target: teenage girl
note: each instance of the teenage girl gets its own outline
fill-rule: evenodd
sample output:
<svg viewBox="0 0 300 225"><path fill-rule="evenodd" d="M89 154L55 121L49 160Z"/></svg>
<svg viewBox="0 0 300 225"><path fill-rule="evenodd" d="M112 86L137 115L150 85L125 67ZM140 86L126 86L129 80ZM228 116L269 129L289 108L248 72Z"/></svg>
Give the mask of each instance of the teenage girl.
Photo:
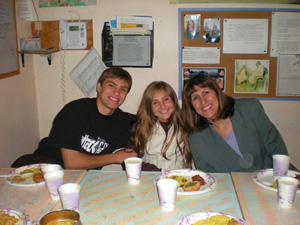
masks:
<svg viewBox="0 0 300 225"><path fill-rule="evenodd" d="M138 152L139 157L143 158L143 170L158 170L163 166L165 170L169 170L185 168L190 168L191 164L191 156L188 143L188 137L184 133L178 100L175 92L170 85L162 81L156 81L147 86L143 94L137 113L137 122L133 125L131 135L129 146L133 149Z"/></svg>

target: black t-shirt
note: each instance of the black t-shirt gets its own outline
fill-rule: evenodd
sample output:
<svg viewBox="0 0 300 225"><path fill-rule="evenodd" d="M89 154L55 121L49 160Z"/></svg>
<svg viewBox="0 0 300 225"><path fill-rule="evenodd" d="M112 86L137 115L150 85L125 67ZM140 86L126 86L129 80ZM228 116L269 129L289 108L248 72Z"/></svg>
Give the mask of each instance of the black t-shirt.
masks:
<svg viewBox="0 0 300 225"><path fill-rule="evenodd" d="M118 108L111 116L105 116L99 113L96 102L96 98L84 98L69 103L60 111L54 120L52 128L49 136L49 140L46 146L42 151L38 151L39 154L43 154L62 161L62 158L60 148L64 148L73 150L90 155L100 155L109 154L118 149L126 146L130 133L130 129L135 117L134 115L124 112Z"/></svg>

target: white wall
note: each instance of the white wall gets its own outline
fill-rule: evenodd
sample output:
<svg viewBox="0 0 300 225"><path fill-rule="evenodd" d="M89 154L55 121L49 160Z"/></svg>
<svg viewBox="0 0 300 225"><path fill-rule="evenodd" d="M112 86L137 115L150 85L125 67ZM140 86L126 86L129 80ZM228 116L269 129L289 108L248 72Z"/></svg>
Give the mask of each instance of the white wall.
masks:
<svg viewBox="0 0 300 225"><path fill-rule="evenodd" d="M30 153L36 148L39 138L38 114L37 109L37 102L33 62L33 56L26 56L25 68L21 67L21 74L6 78L0 80L0 167L10 167L11 164L17 157L26 153ZM19 37L26 37L30 35L30 23L23 23L22 26L17 26L18 33Z"/></svg>
<svg viewBox="0 0 300 225"><path fill-rule="evenodd" d="M58 20L62 18L70 19L69 10L75 11L79 14L81 19L93 19L94 46L101 56L101 33L104 22L115 17L117 15L151 15L155 21L154 42L154 57L153 68L130 68L126 69L131 73L134 81L132 89L125 102L121 108L132 113L136 112L142 93L147 85L154 80L163 80L169 83L178 92L178 8L248 8L291 8L295 7L300 8L300 5L266 4L169 4L169 0L149 0L145 1L139 0L98 0L96 6L77 7L67 8L37 8L40 20L45 21ZM59 53L55 53L52 62L52 66L47 66L45 58L38 55L31 56L26 54L25 61L30 60L33 56L34 64L34 70L37 98L38 120L40 137L47 136L51 127L51 124L55 116L64 104L62 99L61 84L63 74L62 69L64 67L64 82L66 93L66 102L84 97L78 87L73 83L69 77L70 72L85 55L88 51L62 51ZM298 152L298 146L300 146L300 123L295 112L300 112L300 102L292 101L262 101L265 109L282 134L287 144L293 162L300 168L300 156ZM72 13L72 18L77 19L76 14ZM29 134L22 133L24 137ZM34 1L37 6L37 0Z"/></svg>

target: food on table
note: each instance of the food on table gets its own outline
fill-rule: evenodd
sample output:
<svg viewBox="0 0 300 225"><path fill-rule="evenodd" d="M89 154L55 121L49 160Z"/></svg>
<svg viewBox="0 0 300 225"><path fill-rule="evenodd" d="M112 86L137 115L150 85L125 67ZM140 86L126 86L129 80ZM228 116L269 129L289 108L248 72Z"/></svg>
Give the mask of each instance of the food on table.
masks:
<svg viewBox="0 0 300 225"><path fill-rule="evenodd" d="M274 181L271 185L271 187L276 188L277 188L277 180L275 183Z"/></svg>
<svg viewBox="0 0 300 225"><path fill-rule="evenodd" d="M9 179L15 183L20 183L24 181L25 181L30 178L30 176L26 177L16 176L12 177Z"/></svg>
<svg viewBox="0 0 300 225"><path fill-rule="evenodd" d="M32 167L24 170L20 172L20 174L31 173L32 173L32 175L24 177L19 176L15 176L10 178L14 183L20 183L27 180L31 178L33 178L34 182L38 183L44 181L43 172L42 174L41 168Z"/></svg>
<svg viewBox="0 0 300 225"><path fill-rule="evenodd" d="M44 181L43 173L35 173L33 176L33 178L34 182L38 183Z"/></svg>
<svg viewBox="0 0 300 225"><path fill-rule="evenodd" d="M276 181L272 183L271 186L271 187L276 188L278 187L277 182L278 181ZM295 177L297 179L300 181L300 174L296 174ZM298 189L300 189L300 184L299 182Z"/></svg>
<svg viewBox="0 0 300 225"><path fill-rule="evenodd" d="M76 221L68 219L63 219L65 220L56 221L47 223L47 225L72 225L76 223Z"/></svg>
<svg viewBox="0 0 300 225"><path fill-rule="evenodd" d="M201 186L199 181L193 181L187 184L182 187L184 191L196 191L200 189L200 185Z"/></svg>
<svg viewBox="0 0 300 225"><path fill-rule="evenodd" d="M166 176L167 179L173 179L177 181L178 181L178 188L182 187L184 191L195 191L199 190L201 185L205 185L206 183L204 179L199 175L196 175L192 176L192 179L189 179L185 177L177 175L172 175L170 176Z"/></svg>
<svg viewBox="0 0 300 225"><path fill-rule="evenodd" d="M200 183L200 185L205 185L206 183L204 179L199 175L196 175L192 177L192 180L195 181L199 181Z"/></svg>
<svg viewBox="0 0 300 225"><path fill-rule="evenodd" d="M190 180L189 180L186 178L182 176L174 175L170 175L172 176L166 176L167 179L173 179L177 181L178 181L178 187L182 187L192 181Z"/></svg>
<svg viewBox="0 0 300 225"><path fill-rule="evenodd" d="M232 219L224 215L216 215L205 219L201 219L192 224L193 225L241 225L238 221L232 218Z"/></svg>
<svg viewBox="0 0 300 225"><path fill-rule="evenodd" d="M0 225L14 225L19 222L20 222L20 218L18 219L13 216L10 216L9 213L4 213L4 212L0 210Z"/></svg>
<svg viewBox="0 0 300 225"><path fill-rule="evenodd" d="M240 223L236 220L232 218L233 219L229 219L231 220L226 224L229 225L240 225Z"/></svg>

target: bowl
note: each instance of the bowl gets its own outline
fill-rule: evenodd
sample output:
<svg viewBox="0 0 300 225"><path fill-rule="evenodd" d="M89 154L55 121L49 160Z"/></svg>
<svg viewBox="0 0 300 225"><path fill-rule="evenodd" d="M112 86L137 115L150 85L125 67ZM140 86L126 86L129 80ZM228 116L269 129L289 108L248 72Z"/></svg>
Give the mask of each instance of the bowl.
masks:
<svg viewBox="0 0 300 225"><path fill-rule="evenodd" d="M73 210L61 210L59 211L54 211L49 213L42 217L42 218L40 221L40 225L51 225L52 223L66 220L68 221L75 222L74 225L82 225L81 220L80 222L80 217L79 213ZM71 223L66 223L66 225L68 225Z"/></svg>

